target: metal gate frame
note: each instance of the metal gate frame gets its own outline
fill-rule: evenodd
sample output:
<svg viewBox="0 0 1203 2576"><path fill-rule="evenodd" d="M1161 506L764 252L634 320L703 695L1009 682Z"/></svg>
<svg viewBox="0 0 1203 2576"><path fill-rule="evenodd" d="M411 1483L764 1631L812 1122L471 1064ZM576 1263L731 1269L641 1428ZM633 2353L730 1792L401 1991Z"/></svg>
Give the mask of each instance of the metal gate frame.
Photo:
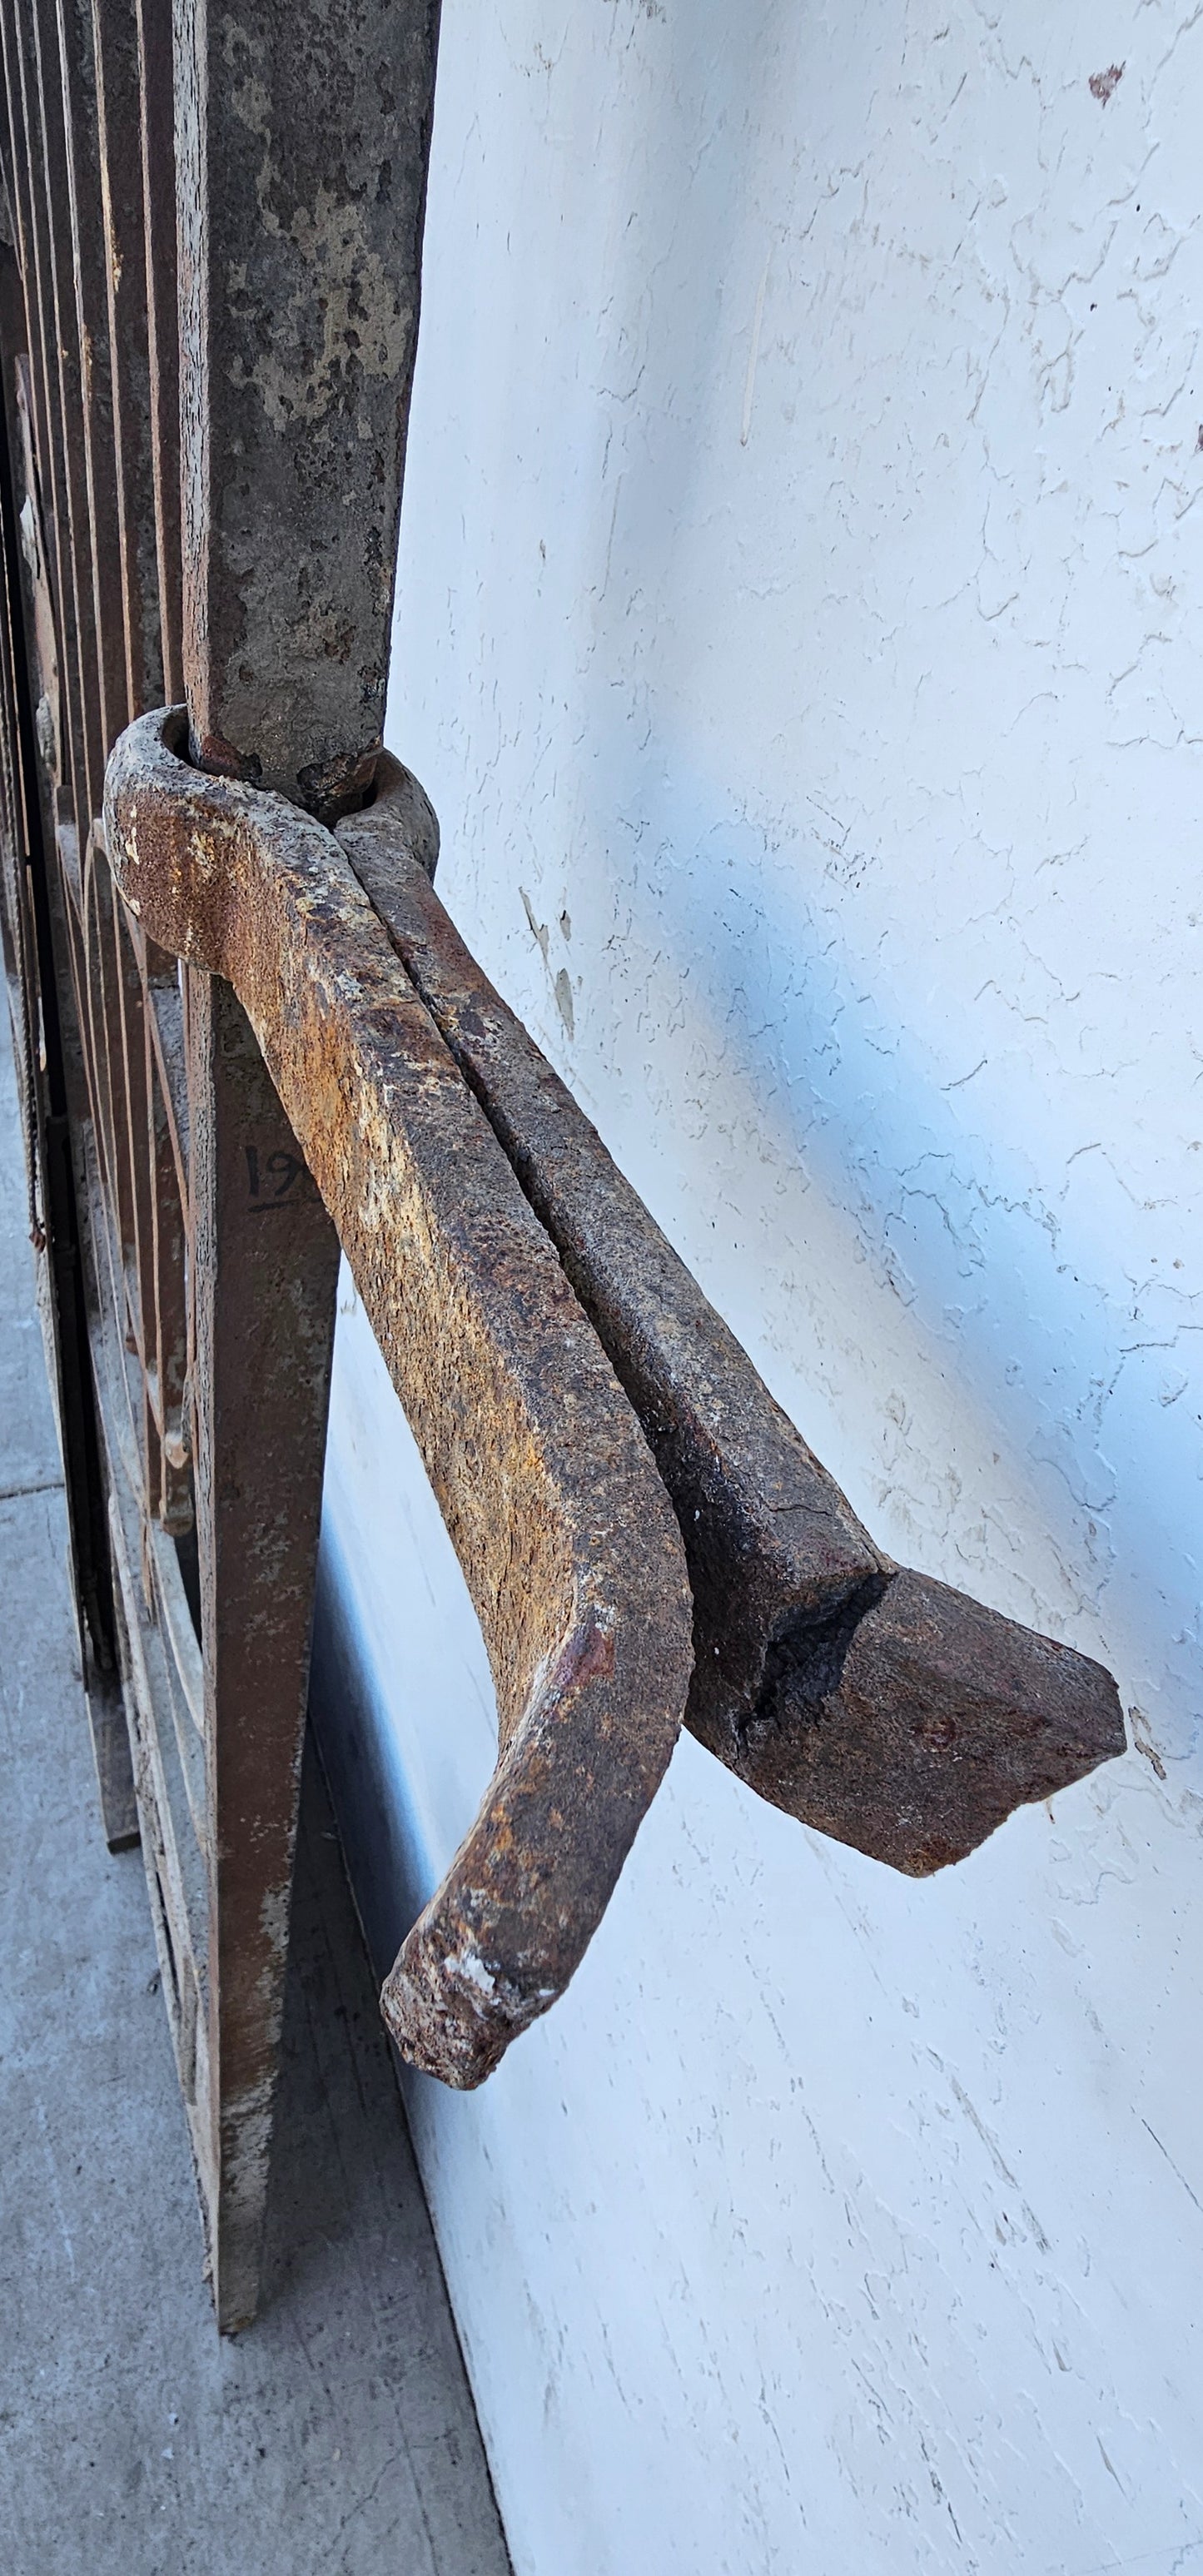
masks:
<svg viewBox="0 0 1203 2576"><path fill-rule="evenodd" d="M759 1795L915 1875L959 1859L1023 1800L1045 1796L1124 1748L1116 1689L1102 1669L886 1557L770 1395L544 1059L470 959L432 888L438 826L419 785L381 750L398 522L417 323L439 11L426 0L83 0L0 0L7 246L0 250L0 834L5 965L22 1086L31 1222L63 1452L81 1656L109 1846L140 1839L223 2332L255 2314L277 2066L338 1261L345 1248L464 1566L498 1681L499 1761L476 1824L402 1950L382 2003L402 2053L453 2084L475 2084L568 1983L685 1723Z"/></svg>

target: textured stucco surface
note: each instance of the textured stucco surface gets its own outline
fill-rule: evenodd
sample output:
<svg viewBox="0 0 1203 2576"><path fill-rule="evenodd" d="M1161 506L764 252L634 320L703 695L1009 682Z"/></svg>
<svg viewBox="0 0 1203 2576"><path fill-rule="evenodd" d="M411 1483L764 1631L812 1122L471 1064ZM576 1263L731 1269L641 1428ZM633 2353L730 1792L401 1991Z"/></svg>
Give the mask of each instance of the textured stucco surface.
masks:
<svg viewBox="0 0 1203 2576"><path fill-rule="evenodd" d="M918 1888L790 1825L684 1742L578 1984L475 2099L414 2084L411 2111L519 2576L897 2576L927 2568L1045 2576L1203 2568L1199 1625L1202 1063L1200 944L1203 11L1176 6L787 6L521 0L504 14L446 12L389 731L440 811L444 899L860 1513L895 1552L1112 1662L1135 1749L1090 1784L1018 1819L961 1870ZM490 1703L479 1640L351 1290L339 1326L318 1672L379 1942L439 1873L488 1771Z"/></svg>

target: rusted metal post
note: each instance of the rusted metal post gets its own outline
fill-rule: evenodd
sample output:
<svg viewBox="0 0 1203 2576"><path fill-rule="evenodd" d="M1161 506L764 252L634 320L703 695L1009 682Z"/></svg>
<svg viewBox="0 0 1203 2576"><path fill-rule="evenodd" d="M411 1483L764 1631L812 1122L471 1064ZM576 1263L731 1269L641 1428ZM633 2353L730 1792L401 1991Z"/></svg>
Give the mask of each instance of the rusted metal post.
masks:
<svg viewBox="0 0 1203 2576"><path fill-rule="evenodd" d="M438 13L426 0L296 0L296 5L214 9L207 0L177 0L174 14L182 432L184 675L195 763L272 788L319 813L336 813L370 788L381 737L405 433L414 354ZM338 1254L337 1243L233 992L193 971L188 990L194 1304L194 1415L212 1851L209 2004L218 2184L212 2263L219 2324L230 2332L254 2314L279 2032Z"/></svg>
<svg viewBox="0 0 1203 2576"><path fill-rule="evenodd" d="M190 978L188 1061L192 1113L193 1403L210 1858L209 2001L216 2193L211 2250L219 2324L230 2332L255 2314L283 1991L338 1258L337 1238L302 1160L246 1019L228 984L214 976Z"/></svg>
<svg viewBox="0 0 1203 2576"><path fill-rule="evenodd" d="M133 0L138 68L138 131L140 147L149 393L148 431L152 466L153 526L158 576L160 655L164 698L177 704L183 696L179 382L172 0ZM103 16L123 0L94 0L94 5Z"/></svg>
<svg viewBox="0 0 1203 2576"><path fill-rule="evenodd" d="M41 26L37 14L12 0L0 0L5 80L12 137L14 210L28 318L33 402L51 552L50 573L58 625L59 677L65 720L58 752L81 849L102 776L104 751L96 670L85 483L80 425L79 358L71 277L60 277L60 249L50 207L66 205L66 176L60 96L56 115L57 39L49 125L43 103Z"/></svg>
<svg viewBox="0 0 1203 2576"><path fill-rule="evenodd" d="M214 8L208 0L176 0L176 142L180 257L186 686L196 764L277 790L328 820L369 790L382 737L402 473L415 349L438 16L437 0L306 0Z"/></svg>
<svg viewBox="0 0 1203 2576"><path fill-rule="evenodd" d="M94 65L94 125L103 226L101 246L111 364L111 393L118 559L126 661L126 700L130 716L162 703L165 691L161 626L153 441L154 404L150 344L144 154L132 146L141 126L140 47L133 0L91 0Z"/></svg>
<svg viewBox="0 0 1203 2576"><path fill-rule="evenodd" d="M99 812L103 789L103 760L116 734L136 709L128 686L126 594L122 557L123 514L118 491L118 462L114 441L114 389L110 335L111 286L102 197L93 32L89 0L34 0L35 20L42 20L42 79L48 138L61 130L65 185L61 204L51 198L62 308L72 294L79 369L76 433L84 467L92 642L96 665L102 757L88 822Z"/></svg>
<svg viewBox="0 0 1203 2576"><path fill-rule="evenodd" d="M17 416L15 358L20 343L12 252L0 251L0 357L4 378L0 412L0 514L5 725L5 891L23 1004L18 1052L27 1091L27 1148L31 1173L31 1231L47 1266L49 1292L42 1307L49 1326L51 1374L63 1456L69 1549L78 1613L78 1632L105 1836L112 1850L138 1839L130 1757L117 1666L106 1515L89 1353L83 1243L72 1150L71 1091L82 1091L72 1031L61 1006L71 989L61 888L48 861L54 830L53 789L38 754L25 609L29 572L22 579L14 427ZM26 489L31 517L37 503Z"/></svg>

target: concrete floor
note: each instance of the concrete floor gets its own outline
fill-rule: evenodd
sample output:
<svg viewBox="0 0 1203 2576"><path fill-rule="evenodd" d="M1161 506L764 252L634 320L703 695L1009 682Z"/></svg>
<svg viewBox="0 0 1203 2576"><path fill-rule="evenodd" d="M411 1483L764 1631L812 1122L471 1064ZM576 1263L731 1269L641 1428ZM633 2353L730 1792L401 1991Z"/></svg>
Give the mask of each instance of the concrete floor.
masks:
<svg viewBox="0 0 1203 2576"><path fill-rule="evenodd" d="M250 2333L221 2343L201 2275L202 2239L138 1850L110 1858L104 1844L68 1604L59 1464L38 1329L6 1011L0 1008L0 1748L5 1809L0 1851L0 2562L7 2576L339 2576L503 2576L508 2563L438 2260L319 1769L307 1760L263 2315Z"/></svg>

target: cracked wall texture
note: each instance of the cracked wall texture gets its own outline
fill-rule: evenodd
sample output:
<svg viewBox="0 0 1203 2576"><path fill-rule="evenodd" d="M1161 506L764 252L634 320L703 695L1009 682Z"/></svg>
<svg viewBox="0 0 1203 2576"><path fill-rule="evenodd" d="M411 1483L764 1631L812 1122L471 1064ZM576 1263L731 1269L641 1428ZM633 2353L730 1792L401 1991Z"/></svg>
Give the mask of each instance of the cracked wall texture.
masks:
<svg viewBox="0 0 1203 2576"><path fill-rule="evenodd" d="M1201 889L1203 498L1203 8L946 4L520 0L499 14L465 4L444 14L422 326L404 518L390 736L441 814L443 898L859 1512L897 1553L1113 1664L1135 1749L932 1884L909 1884L760 1806L687 1738L570 1996L471 2099L412 2080L411 2112L519 2576L1066 2576L1203 2569L1199 1564L1203 1397ZM338 1334L317 1693L369 1926L383 1951L441 1871L490 1768L492 1712L482 1649L365 1322L348 1288Z"/></svg>

